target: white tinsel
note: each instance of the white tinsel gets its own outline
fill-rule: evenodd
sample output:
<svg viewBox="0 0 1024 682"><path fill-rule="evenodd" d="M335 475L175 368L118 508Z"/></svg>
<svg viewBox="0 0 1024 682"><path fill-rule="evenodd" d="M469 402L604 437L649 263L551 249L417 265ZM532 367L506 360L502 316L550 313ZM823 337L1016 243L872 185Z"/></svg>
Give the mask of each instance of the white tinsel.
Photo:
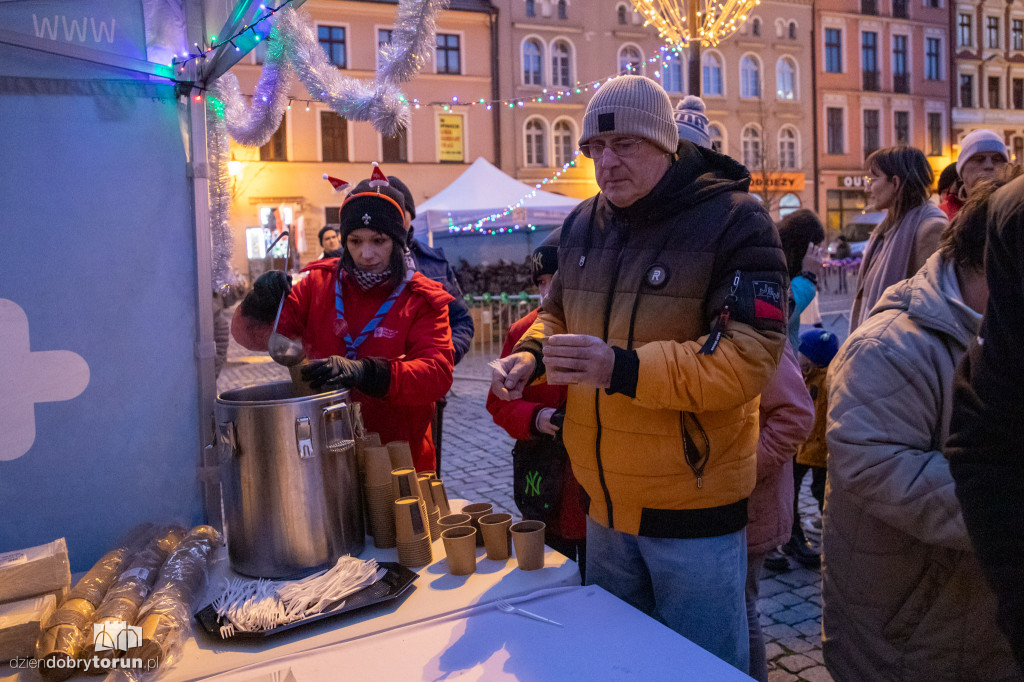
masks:
<svg viewBox="0 0 1024 682"><path fill-rule="evenodd" d="M435 47L436 21L438 13L448 5L448 0L416 0L412 2L400 2L396 23L391 35L391 42L381 47L377 73L377 81L396 85L411 80L422 68L433 53Z"/></svg>
<svg viewBox="0 0 1024 682"><path fill-rule="evenodd" d="M215 291L221 291L229 287L233 239L229 224L231 197L230 181L228 163L230 151L224 116L220 113L216 102L208 97L206 111L207 119L211 236L212 250L212 279Z"/></svg>

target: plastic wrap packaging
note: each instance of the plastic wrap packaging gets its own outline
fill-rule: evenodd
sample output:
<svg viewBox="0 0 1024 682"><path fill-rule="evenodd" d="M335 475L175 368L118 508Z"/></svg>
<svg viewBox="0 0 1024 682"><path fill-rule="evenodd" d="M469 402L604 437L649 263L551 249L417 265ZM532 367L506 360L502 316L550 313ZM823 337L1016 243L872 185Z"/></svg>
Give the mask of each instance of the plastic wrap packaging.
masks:
<svg viewBox="0 0 1024 682"><path fill-rule="evenodd" d="M56 598L52 595L45 595L0 605L0 663L6 663L15 659L32 656L43 625L52 615L56 608Z"/></svg>
<svg viewBox="0 0 1024 682"><path fill-rule="evenodd" d="M92 628L106 627L115 632L119 623L134 623L141 606L149 595L167 558L179 545L187 533L181 526L170 526L158 529L144 548L133 556L127 565L107 591L101 603L96 609L92 619ZM91 658L95 655L105 658L114 658L120 654L115 646L97 652L96 641L87 641L80 654L80 658Z"/></svg>
<svg viewBox="0 0 1024 682"><path fill-rule="evenodd" d="M142 628L142 649L132 655L142 659L148 670L173 663L185 640L190 635L192 615L204 593L210 561L221 539L218 531L211 526L201 525L192 529L165 562L151 594L142 606L136 624Z"/></svg>
<svg viewBox="0 0 1024 682"><path fill-rule="evenodd" d="M66 595L71 583L70 567L65 539L60 538L44 545L8 552L0 553L0 603L23 600L27 598L45 594L53 594L59 604Z"/></svg>
<svg viewBox="0 0 1024 682"><path fill-rule="evenodd" d="M36 647L36 658L40 660L40 672L46 680L64 680L76 671L75 661L88 639L92 637L91 624L96 608L102 601L107 591L121 573L132 554L152 534L152 525L148 524L135 529L124 544L104 555L74 586L63 603L59 606L45 626Z"/></svg>

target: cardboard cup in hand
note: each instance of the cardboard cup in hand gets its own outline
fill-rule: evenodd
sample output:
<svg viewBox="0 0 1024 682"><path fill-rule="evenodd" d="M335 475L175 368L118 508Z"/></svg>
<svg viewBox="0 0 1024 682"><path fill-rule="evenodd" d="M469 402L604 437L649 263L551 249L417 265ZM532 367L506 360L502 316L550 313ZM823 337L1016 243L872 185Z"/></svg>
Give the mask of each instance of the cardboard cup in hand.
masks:
<svg viewBox="0 0 1024 682"><path fill-rule="evenodd" d="M522 521L511 526L510 530L514 546L519 569L525 571L537 570L544 567L544 550L545 524L539 521Z"/></svg>
<svg viewBox="0 0 1024 682"><path fill-rule="evenodd" d="M461 512L471 516L473 526L477 531L477 546L483 546L483 539L480 533L479 518L493 512L493 505L490 503L474 503L464 506Z"/></svg>
<svg viewBox="0 0 1024 682"><path fill-rule="evenodd" d="M512 516L506 513L492 513L479 518L479 524L483 538L487 558L493 560L506 560L511 556L512 546L509 532Z"/></svg>
<svg viewBox="0 0 1024 682"><path fill-rule="evenodd" d="M476 571L476 539L477 532L473 527L458 526L443 531L441 535L446 553L446 561L449 572L453 575L466 575Z"/></svg>

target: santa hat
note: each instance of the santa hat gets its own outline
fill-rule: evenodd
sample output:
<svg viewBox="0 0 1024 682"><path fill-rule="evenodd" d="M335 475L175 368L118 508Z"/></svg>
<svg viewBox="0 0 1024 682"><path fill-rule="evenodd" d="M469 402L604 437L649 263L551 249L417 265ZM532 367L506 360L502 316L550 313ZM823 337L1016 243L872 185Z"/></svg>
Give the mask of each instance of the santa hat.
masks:
<svg viewBox="0 0 1024 682"><path fill-rule="evenodd" d="M388 179L380 168L378 162L372 162L373 169L369 183L370 187L375 189L381 187L386 187L390 186Z"/></svg>
<svg viewBox="0 0 1024 682"><path fill-rule="evenodd" d="M322 176L324 180L328 180L337 192L341 192L345 190L352 184L347 181L330 176L326 173Z"/></svg>

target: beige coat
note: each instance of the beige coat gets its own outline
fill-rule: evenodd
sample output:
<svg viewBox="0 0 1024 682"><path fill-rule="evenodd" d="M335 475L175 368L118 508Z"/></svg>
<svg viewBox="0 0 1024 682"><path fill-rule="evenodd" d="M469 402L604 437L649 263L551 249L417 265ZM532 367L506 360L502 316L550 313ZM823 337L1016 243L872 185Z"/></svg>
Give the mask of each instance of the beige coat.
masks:
<svg viewBox="0 0 1024 682"><path fill-rule="evenodd" d="M888 289L863 325L845 343L830 368L827 437L829 456L823 527L823 656L836 682L1020 680L1007 643L996 625L994 600L972 552L947 461L940 449L948 433L954 368L979 329L980 318L962 303L952 268L935 253L915 276Z"/></svg>

